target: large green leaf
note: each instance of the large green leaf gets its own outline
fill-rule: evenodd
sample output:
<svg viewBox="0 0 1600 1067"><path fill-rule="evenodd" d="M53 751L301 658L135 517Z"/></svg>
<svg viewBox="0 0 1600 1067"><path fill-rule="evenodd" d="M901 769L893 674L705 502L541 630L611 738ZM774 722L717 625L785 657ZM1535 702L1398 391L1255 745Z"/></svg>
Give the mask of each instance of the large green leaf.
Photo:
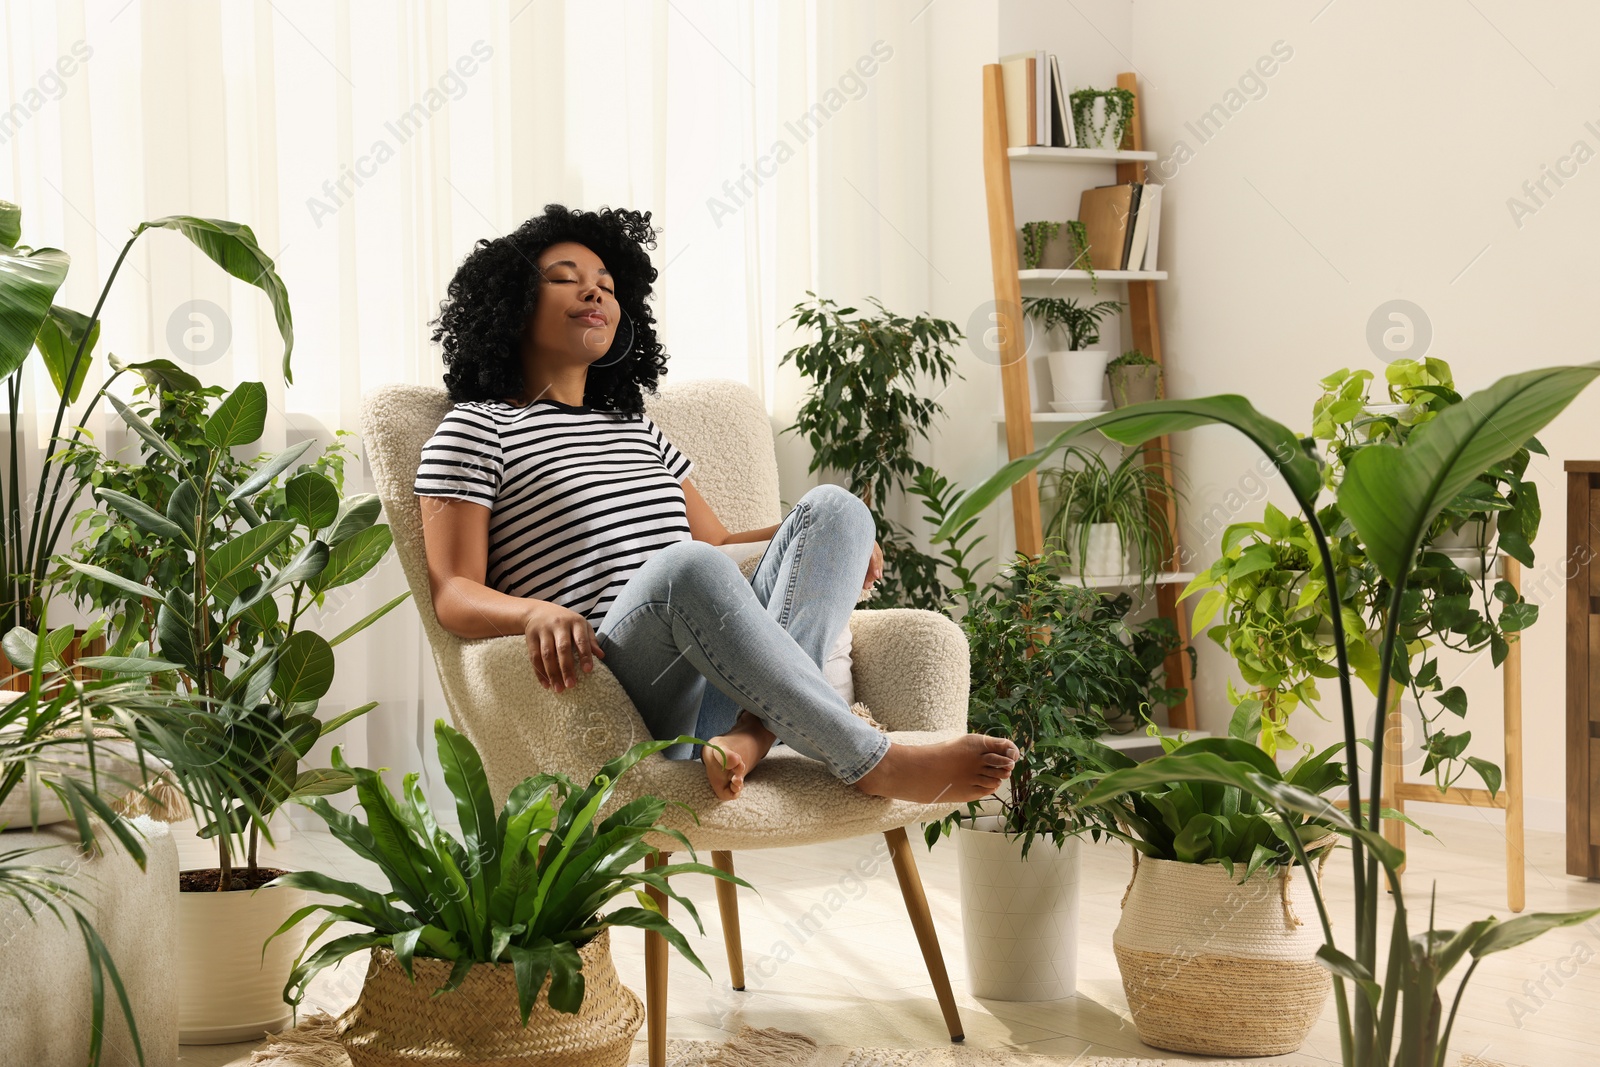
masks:
<svg viewBox="0 0 1600 1067"><path fill-rule="evenodd" d="M341 505L337 515L321 538L331 546L336 546L355 534L372 526L376 520L381 508L380 499L374 494L358 494L345 499Z"/></svg>
<svg viewBox="0 0 1600 1067"><path fill-rule="evenodd" d="M264 431L267 408L266 390L261 382L243 382L226 397L206 422L204 432L206 440L218 449L251 443L259 439Z"/></svg>
<svg viewBox="0 0 1600 1067"><path fill-rule="evenodd" d="M291 478L285 486L285 502L288 512L314 533L332 522L338 513L340 503L338 490L328 478L318 472L307 470Z"/></svg>
<svg viewBox="0 0 1600 1067"><path fill-rule="evenodd" d="M179 469L187 472L188 466L185 460L140 415L114 395L107 394L107 399L122 418L151 448L175 464Z"/></svg>
<svg viewBox="0 0 1600 1067"><path fill-rule="evenodd" d="M311 581L327 566L329 554L327 546L318 540L309 541L281 570L269 575L267 579L244 592L239 599L234 600L228 609L227 617L231 619L251 611L264 600L283 587L298 582Z"/></svg>
<svg viewBox="0 0 1600 1067"><path fill-rule="evenodd" d="M229 221L182 215L173 215L141 223L134 233L135 237L147 229L162 228L175 230L185 236L228 273L261 289L271 301L279 331L284 343L282 370L285 382L293 383L290 363L293 346L292 316L286 287L276 272L273 260L262 250L249 226Z"/></svg>
<svg viewBox="0 0 1600 1067"><path fill-rule="evenodd" d="M82 563L69 557L63 557L62 562L73 569L107 585L132 598L142 601L146 599L161 601L161 594L156 590L97 566Z"/></svg>
<svg viewBox="0 0 1600 1067"><path fill-rule="evenodd" d="M408 591L395 597L343 631L330 640L330 644L335 647L364 630L380 619L412 595Z"/></svg>
<svg viewBox="0 0 1600 1067"><path fill-rule="evenodd" d="M279 474L300 458L315 442L311 440L306 440L275 454L229 492L228 498L231 502L252 496L264 488Z"/></svg>
<svg viewBox="0 0 1600 1067"><path fill-rule="evenodd" d="M1322 484L1318 463L1292 431L1258 412L1246 398L1234 394L1184 400L1166 400L1128 406L1068 427L1042 447L1007 464L963 498L933 533L933 541L946 540L956 528L985 511L1002 493L1038 467L1043 460L1078 438L1097 433L1126 446L1138 445L1163 435L1212 424L1229 425L1251 439L1271 460L1298 501L1310 513Z"/></svg>
<svg viewBox="0 0 1600 1067"><path fill-rule="evenodd" d="M21 210L19 206L12 202L0 200L0 244L9 247L14 247L20 242L21 228Z"/></svg>
<svg viewBox="0 0 1600 1067"><path fill-rule="evenodd" d="M88 316L58 305L52 305L38 332L36 343L45 362L58 395L68 391L66 380L69 369L73 369L73 378L67 399L71 402L77 401L90 366L92 354L100 332L100 324L97 320L91 328ZM73 364L86 329L89 337L75 368Z"/></svg>
<svg viewBox="0 0 1600 1067"><path fill-rule="evenodd" d="M1519 946L1538 937L1551 930L1583 923L1600 915L1600 908L1580 912L1558 913L1531 913L1508 920L1487 929L1470 948L1471 955L1477 958Z"/></svg>
<svg viewBox="0 0 1600 1067"><path fill-rule="evenodd" d="M206 579L216 598L226 603L243 588L254 584L254 572L252 568L294 532L294 524L286 521L272 521L244 531L210 553L206 563Z"/></svg>
<svg viewBox="0 0 1600 1067"><path fill-rule="evenodd" d="M326 568L313 579L311 585L312 590L319 593L357 580L373 568L385 556L392 544L392 531L386 523L365 529L335 546L330 551Z"/></svg>
<svg viewBox="0 0 1600 1067"><path fill-rule="evenodd" d="M7 377L20 368L31 351L56 294L68 274L70 259L65 252L50 248L25 252L6 245L0 248L0 378Z"/></svg>
<svg viewBox="0 0 1600 1067"><path fill-rule="evenodd" d="M108 361L116 371L132 371L140 375L148 385L175 393L200 391L202 385L198 378L179 367L169 359L160 358L131 363L113 353L108 356Z"/></svg>
<svg viewBox="0 0 1600 1067"><path fill-rule="evenodd" d="M435 724L437 750L446 785L454 797L462 837L473 862L469 875L478 909L487 917L491 893L500 880L500 862L496 812L485 770L478 752L464 736L440 719Z"/></svg>
<svg viewBox="0 0 1600 1067"><path fill-rule="evenodd" d="M311 631L300 631L293 634L280 646L276 669L271 689L286 703L318 699L326 694L333 681L335 666L334 654L326 639Z"/></svg>
<svg viewBox="0 0 1600 1067"><path fill-rule="evenodd" d="M1422 539L1436 516L1487 469L1514 454L1566 407L1600 372L1600 363L1543 368L1510 375L1452 405L1415 430L1403 447L1364 447L1352 456L1338 493L1339 507L1355 528L1370 559L1391 583L1411 568Z"/></svg>
<svg viewBox="0 0 1600 1067"><path fill-rule="evenodd" d="M142 530L189 546L193 545L194 532L186 529L134 497L110 489L100 488L95 490L95 497L109 506Z"/></svg>

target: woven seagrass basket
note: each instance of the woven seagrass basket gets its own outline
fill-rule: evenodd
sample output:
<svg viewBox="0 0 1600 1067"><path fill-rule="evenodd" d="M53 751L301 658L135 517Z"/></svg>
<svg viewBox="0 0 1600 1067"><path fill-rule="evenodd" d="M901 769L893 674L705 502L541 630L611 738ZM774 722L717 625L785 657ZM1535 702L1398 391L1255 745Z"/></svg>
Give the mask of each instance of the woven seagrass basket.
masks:
<svg viewBox="0 0 1600 1067"><path fill-rule="evenodd" d="M624 1067L645 1014L639 998L618 980L609 949L609 930L579 949L585 992L579 1013L562 1013L548 1007L548 981L534 1005L526 1029L521 1026L512 964L480 964L473 967L457 991L433 997L450 973L449 962L433 959L414 958L415 983L406 977L391 949L374 949L360 998L339 1020L339 1037L354 1067L419 1067L422 1063L439 1067L527 1067L558 1064L564 1067Z"/></svg>
<svg viewBox="0 0 1600 1067"><path fill-rule="evenodd" d="M1331 990L1331 975L1314 960L1322 941L1307 875L1297 868L1261 868L1242 885L1235 884L1221 866L1137 858L1113 944L1127 998L1141 1041L1157 1048L1216 1056L1278 1056L1298 1050L1320 1015Z"/></svg>

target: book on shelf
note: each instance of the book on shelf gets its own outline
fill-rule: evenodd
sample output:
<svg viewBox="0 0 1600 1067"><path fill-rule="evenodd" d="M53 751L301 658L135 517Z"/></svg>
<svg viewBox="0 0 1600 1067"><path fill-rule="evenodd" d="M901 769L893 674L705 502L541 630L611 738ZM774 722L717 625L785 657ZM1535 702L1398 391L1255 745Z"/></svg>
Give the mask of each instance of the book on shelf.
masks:
<svg viewBox="0 0 1600 1067"><path fill-rule="evenodd" d="M1123 270L1134 204L1135 185L1130 184L1096 187L1085 191L1080 198L1079 221L1083 223L1091 266L1096 270Z"/></svg>
<svg viewBox="0 0 1600 1067"><path fill-rule="evenodd" d="M1040 50L1015 53L1001 58L1002 88L1004 93L1008 147L1046 146L1051 147L1076 147L1075 134L1056 56Z"/></svg>
<svg viewBox="0 0 1600 1067"><path fill-rule="evenodd" d="M1084 223L1091 266L1096 270L1155 271L1155 256L1159 227L1162 188L1160 184L1126 183L1099 187L1085 191L1080 200L1079 220Z"/></svg>
<svg viewBox="0 0 1600 1067"><path fill-rule="evenodd" d="M1143 207L1148 216L1148 239L1140 270L1155 271L1159 269L1157 265L1157 254L1161 212L1163 185L1158 183L1148 183L1143 198Z"/></svg>

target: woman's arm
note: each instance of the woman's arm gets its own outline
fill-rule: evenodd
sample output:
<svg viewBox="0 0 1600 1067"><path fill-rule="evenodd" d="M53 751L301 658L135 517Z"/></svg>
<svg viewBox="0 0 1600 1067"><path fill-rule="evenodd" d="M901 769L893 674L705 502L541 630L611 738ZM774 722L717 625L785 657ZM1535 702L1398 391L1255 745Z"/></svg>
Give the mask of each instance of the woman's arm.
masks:
<svg viewBox="0 0 1600 1067"><path fill-rule="evenodd" d="M746 543L772 540L780 524L735 533L731 533L725 528L709 505L694 486L692 480L685 478L682 484L687 505L688 521L693 539L716 545Z"/></svg>
<svg viewBox="0 0 1600 1067"><path fill-rule="evenodd" d="M488 588L486 578L490 508L469 501L425 496L420 498L430 585L435 613L444 629L466 640L518 634L526 637L530 657L540 684L557 692L576 684L578 667L593 672L593 655L604 656L585 617L549 601L516 597Z"/></svg>

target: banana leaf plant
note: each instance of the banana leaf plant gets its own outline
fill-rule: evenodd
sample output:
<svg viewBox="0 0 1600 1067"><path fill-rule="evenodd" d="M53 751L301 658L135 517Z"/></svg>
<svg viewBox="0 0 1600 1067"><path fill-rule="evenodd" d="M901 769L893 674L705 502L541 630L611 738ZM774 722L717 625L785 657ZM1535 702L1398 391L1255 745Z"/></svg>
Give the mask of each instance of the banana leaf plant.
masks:
<svg viewBox="0 0 1600 1067"><path fill-rule="evenodd" d="M1219 423L1241 432L1269 457L1304 515L1329 585L1325 592L1334 636L1348 794L1343 810L1322 794L1275 779L1236 754L1206 751L1161 756L1107 776L1083 801L1101 804L1132 791L1178 782L1206 782L1232 786L1259 798L1286 820L1310 815L1334 827L1350 841L1354 883L1354 944L1347 952L1338 946L1322 891L1312 877L1325 943L1318 958L1333 973L1343 1062L1350 1067L1443 1067L1454 1020L1474 969L1485 956L1519 946L1550 930L1586 921L1600 912L1532 913L1503 921L1491 917L1455 930L1434 929L1431 910L1426 928L1416 932L1399 877L1405 853L1381 837L1379 804L1363 801L1359 755L1363 745L1370 752L1368 798L1381 798L1384 763L1383 737L1392 686L1405 655L1399 632L1410 577L1434 522L1486 472L1513 456L1600 374L1600 363L1535 369L1508 376L1440 412L1401 443L1361 449L1349 458L1334 500L1359 537L1369 559L1390 585L1381 643L1373 738L1358 738L1338 576L1317 508L1324 483L1315 448L1235 394L1130 406L1074 425L1034 452L1012 461L967 496L935 535L936 540L980 512L1052 453L1079 436L1098 432L1124 445L1139 445L1161 435ZM1380 961L1379 914L1386 884L1392 894L1393 916L1386 958ZM1448 1012L1443 1011L1441 982L1468 955L1473 961L1458 985ZM1303 845L1291 834L1285 841L1310 873Z"/></svg>
<svg viewBox="0 0 1600 1067"><path fill-rule="evenodd" d="M349 768L335 748L334 767L355 777L357 797L366 820L338 811L321 797L299 801L321 817L338 840L379 868L391 887L388 892L310 871L285 873L276 882L338 899L338 903L315 903L296 911L271 937L281 936L319 912L324 918L307 940L285 988L284 1001L299 1005L313 976L349 955L377 947L391 948L409 978L416 956L452 961L451 973L434 995L455 991L476 964L512 964L523 1026L548 977L550 1007L571 1014L580 1009L585 991L578 949L610 926L629 926L657 933L709 977L700 959L643 888L654 888L681 904L704 933L693 902L673 889L670 876L697 872L750 888L746 881L707 865L691 862L629 870L656 851L646 838L659 834L675 839L693 856L694 850L682 832L657 824L668 802L653 796L638 797L600 819L622 775L647 756L694 738L642 742L604 765L585 788L558 774L537 774L516 785L497 814L479 753L467 738L438 719L434 728L446 784L454 800L461 830L460 840L440 828L414 772L404 776L400 799L392 794L376 770ZM319 945L318 939L338 922L361 928ZM600 913L604 906L631 895L640 903Z"/></svg>
<svg viewBox="0 0 1600 1067"><path fill-rule="evenodd" d="M143 836L121 813L142 807L171 816L171 796L156 787L166 773L176 773L184 799L195 812L226 811L243 788L232 767L191 728L201 710L148 683L151 675L172 666L120 641L104 656L79 657L71 668L61 660L75 633L71 625L50 629L42 620L37 632L15 626L2 639L9 659L26 672L27 687L0 708L0 804L25 793L28 804L27 826L39 826L42 802L54 799L69 816L76 847L85 850L120 848L143 870L148 862ZM33 922L48 916L77 928L92 967L89 1064L98 1064L102 1050L108 983L125 1020L140 1064L145 1062L136 1020L112 955L95 927L92 911L79 887L81 878L58 864L36 862L37 855L56 846L0 848L0 898L12 901ZM80 677L76 667L92 668L92 677ZM103 623L88 628L92 638Z"/></svg>
<svg viewBox="0 0 1600 1067"><path fill-rule="evenodd" d="M67 485L67 469L54 462L63 446L83 441L87 422L118 378L131 370L149 382L200 384L168 358L133 362L108 355L112 372L68 424L69 413L79 401L102 329L101 312L123 263L142 233L170 229L183 235L227 273L261 289L270 299L283 344L282 366L285 382L292 381L290 362L293 344L292 318L286 287L248 225L179 214L140 223L122 248L89 315L53 302L69 273L70 256L56 248L33 248L21 244L21 208L0 200L0 372L8 405L9 459L0 480L0 633L18 624L34 628L41 613L48 572L69 515L77 487ZM18 434L23 405L22 372L32 351L36 350L58 397L49 437L44 443L38 483L31 494L24 484Z"/></svg>
<svg viewBox="0 0 1600 1067"><path fill-rule="evenodd" d="M316 713L336 674L334 648L368 627L407 597L395 597L330 639L303 627L305 613L331 591L357 581L378 564L393 543L389 526L376 522L381 505L373 493L343 497L340 485L302 460L313 442L306 441L249 464L237 483L223 474L232 449L255 443L264 432L268 398L261 382L245 382L228 394L202 422L203 445L179 451L134 409L112 396L111 403L142 441L147 460L175 472L175 484L163 508L104 485L93 490L98 502L160 546L162 558L185 561L173 579L154 583L68 557L61 562L110 596L130 601L155 622L147 631L150 653L167 663L159 674L177 693L199 699L209 711L192 729L220 752L244 788L231 808L200 830L218 842L219 892L235 888L235 860L241 851L248 866L241 886L258 886L257 848L268 816L291 799L344 791L356 782L349 772L325 768L301 770L300 765L319 738L371 710L375 701L323 721Z"/></svg>

